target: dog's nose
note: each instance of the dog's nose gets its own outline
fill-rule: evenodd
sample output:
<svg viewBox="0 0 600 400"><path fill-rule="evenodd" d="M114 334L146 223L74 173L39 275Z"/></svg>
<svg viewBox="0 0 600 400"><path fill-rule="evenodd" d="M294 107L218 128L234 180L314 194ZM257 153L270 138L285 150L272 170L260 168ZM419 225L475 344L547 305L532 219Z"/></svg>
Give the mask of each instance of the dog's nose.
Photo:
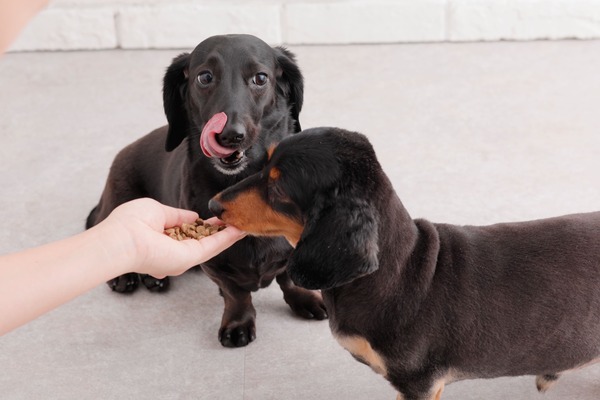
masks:
<svg viewBox="0 0 600 400"><path fill-rule="evenodd" d="M214 199L209 200L208 206L210 211L217 217L220 218L224 210L224 208L222 204L218 201L213 198Z"/></svg>
<svg viewBox="0 0 600 400"><path fill-rule="evenodd" d="M244 139L246 135L246 130L243 124L239 123L235 123L225 127L224 131L217 137L223 146L232 146L240 144Z"/></svg>

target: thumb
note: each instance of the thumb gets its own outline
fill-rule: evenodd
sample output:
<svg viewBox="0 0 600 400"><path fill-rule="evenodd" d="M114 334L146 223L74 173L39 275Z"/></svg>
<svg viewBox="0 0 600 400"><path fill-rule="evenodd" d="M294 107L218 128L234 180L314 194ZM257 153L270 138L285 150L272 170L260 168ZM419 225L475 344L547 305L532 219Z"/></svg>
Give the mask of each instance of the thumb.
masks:
<svg viewBox="0 0 600 400"><path fill-rule="evenodd" d="M188 268L198 264L203 263L217 255L247 235L247 233L231 226L228 227L211 235L198 240L186 240L179 242L183 245L187 246L190 264Z"/></svg>

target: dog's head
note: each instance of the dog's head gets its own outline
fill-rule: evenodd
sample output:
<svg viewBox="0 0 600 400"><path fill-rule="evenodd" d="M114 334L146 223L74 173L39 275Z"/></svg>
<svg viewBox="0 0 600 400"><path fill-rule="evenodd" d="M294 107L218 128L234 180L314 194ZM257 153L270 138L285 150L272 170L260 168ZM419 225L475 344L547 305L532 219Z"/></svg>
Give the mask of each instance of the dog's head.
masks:
<svg viewBox="0 0 600 400"><path fill-rule="evenodd" d="M303 78L292 53L282 47L272 47L252 35L223 35L210 37L199 44L192 52L179 55L168 68L164 78L163 96L165 113L169 124L166 151L174 150L186 137L199 142L199 146L193 147L212 159L215 166L221 173L236 174L254 161L263 161L266 148L289 133L300 131L299 115L303 101Z"/></svg>
<svg viewBox="0 0 600 400"><path fill-rule="evenodd" d="M375 205L378 189L384 175L371 145L363 135L334 128L314 128L288 138L269 151L269 159L262 171L247 178L217 195L208 203L211 211L228 223L255 235L285 236L295 248L288 263L288 272L295 283L308 289L326 289L342 285L378 269L378 238L379 216Z"/></svg>

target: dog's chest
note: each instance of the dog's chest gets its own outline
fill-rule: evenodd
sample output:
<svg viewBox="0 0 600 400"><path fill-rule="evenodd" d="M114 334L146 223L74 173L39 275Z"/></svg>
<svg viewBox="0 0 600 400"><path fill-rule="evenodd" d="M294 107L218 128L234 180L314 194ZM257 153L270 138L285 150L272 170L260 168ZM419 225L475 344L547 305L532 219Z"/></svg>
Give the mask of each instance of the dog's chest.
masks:
<svg viewBox="0 0 600 400"><path fill-rule="evenodd" d="M249 291L255 291L269 285L275 277L284 271L292 247L282 238L271 239L248 237L243 239L230 248L226 250L203 265L204 270L208 269L210 273L220 279L224 278Z"/></svg>
<svg viewBox="0 0 600 400"><path fill-rule="evenodd" d="M382 356L372 348L371 344L363 337L355 335L349 336L350 335L336 334L334 332L334 336L338 343L348 351L359 361L369 366L377 373L387 378L387 368Z"/></svg>
<svg viewBox="0 0 600 400"><path fill-rule="evenodd" d="M387 367L381 354L374 350L368 340L360 335L348 334L343 333L340 329L338 311L339 291L335 289L330 290L326 290L322 292L324 301L329 314L329 322L332 333L334 337L343 348L350 352L355 359L371 367L377 373L387 377Z"/></svg>

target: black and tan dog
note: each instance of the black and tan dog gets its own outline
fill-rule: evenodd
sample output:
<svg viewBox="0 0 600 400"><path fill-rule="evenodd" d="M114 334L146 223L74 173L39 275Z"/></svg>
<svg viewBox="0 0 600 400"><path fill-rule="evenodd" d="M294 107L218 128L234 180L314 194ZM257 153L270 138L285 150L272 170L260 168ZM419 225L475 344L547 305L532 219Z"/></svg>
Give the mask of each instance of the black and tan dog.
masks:
<svg viewBox="0 0 600 400"><path fill-rule="evenodd" d="M211 210L225 221L256 235L282 235L295 247L287 269L296 284L311 289L322 289L333 335L352 354L389 380L399 392L398 399L423 400L440 398L445 384L462 379L526 375L537 375L538 390L544 391L564 372L594 362L600 355L600 212L565 216L535 221L484 226L458 226L411 219L378 162L372 146L363 135L334 128L318 128L309 130L282 141L270 154L269 161L263 170L219 194L210 203Z"/></svg>
<svg viewBox="0 0 600 400"><path fill-rule="evenodd" d="M292 53L281 47L272 47L256 37L248 35L212 36L203 41L190 53L184 53L174 59L164 77L163 101L168 125L157 129L123 149L115 158L101 200L88 216L87 227L93 226L105 218L118 205L138 197L151 197L167 205L194 210L204 217L210 216L207 204L210 198L227 187L260 170L267 160L266 149L272 144L300 130L299 115L303 101L303 78ZM295 286L289 278L285 268L292 247L282 238L245 238L226 251L202 265L203 270L217 283L224 298L225 308L219 332L219 340L225 347L245 346L255 338L255 312L250 293L266 286L276 279L284 293L284 299L296 313L307 318L323 319L327 317L320 294ZM132 292L141 278L136 274L126 274L110 281L109 285L117 292ZM150 290L163 291L168 287L168 281L143 275L143 282Z"/></svg>

